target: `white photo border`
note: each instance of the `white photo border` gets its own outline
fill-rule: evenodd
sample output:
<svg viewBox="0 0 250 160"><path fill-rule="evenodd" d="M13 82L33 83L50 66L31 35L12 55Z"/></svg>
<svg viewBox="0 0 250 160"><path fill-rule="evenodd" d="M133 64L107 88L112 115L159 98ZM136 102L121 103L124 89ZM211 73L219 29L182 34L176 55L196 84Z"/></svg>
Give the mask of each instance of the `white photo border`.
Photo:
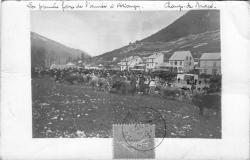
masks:
<svg viewBox="0 0 250 160"><path fill-rule="evenodd" d="M31 86L30 33L30 10L27 6L29 2L13 1L5 1L2 5L2 22L1 73L1 155L3 159L112 159L112 138L32 138L32 115ZM220 10L221 30L222 78L222 139L172 138L166 138L162 144L156 150L156 159L245 159L249 158L249 86L250 82L249 73L250 47L250 36L249 25L250 11L248 2L224 1L220 2L213 2L215 7ZM144 7L135 11L152 10L167 10L163 7L164 1L123 1L129 4L139 4ZM99 1L103 3L118 3L122 1ZM175 4L182 4L188 2L174 1ZM117 11L122 10L132 11L134 9L116 9ZM106 9L85 9L88 10L108 10ZM50 1L42 1L42 3L53 3ZM77 3L73 1L67 1L67 3ZM32 3L39 3L39 1L35 1ZM61 3L59 0L54 3ZM202 3L212 3L210 2L199 2ZM195 3L194 1L189 3Z"/></svg>

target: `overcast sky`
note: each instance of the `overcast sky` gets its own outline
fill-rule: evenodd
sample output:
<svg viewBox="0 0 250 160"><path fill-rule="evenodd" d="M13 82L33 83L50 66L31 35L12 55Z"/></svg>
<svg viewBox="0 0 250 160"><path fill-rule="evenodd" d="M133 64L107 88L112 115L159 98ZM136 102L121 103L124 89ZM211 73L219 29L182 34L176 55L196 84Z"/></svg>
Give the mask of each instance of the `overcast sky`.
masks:
<svg viewBox="0 0 250 160"><path fill-rule="evenodd" d="M67 46L82 50L93 56L99 55L112 50L126 45L130 42L133 42L137 40L140 40L156 32L170 24L187 12L173 11L164 11L130 12L121 11L117 12L103 11L76 11L72 12L52 11L31 11L31 31L32 31L59 42Z"/></svg>

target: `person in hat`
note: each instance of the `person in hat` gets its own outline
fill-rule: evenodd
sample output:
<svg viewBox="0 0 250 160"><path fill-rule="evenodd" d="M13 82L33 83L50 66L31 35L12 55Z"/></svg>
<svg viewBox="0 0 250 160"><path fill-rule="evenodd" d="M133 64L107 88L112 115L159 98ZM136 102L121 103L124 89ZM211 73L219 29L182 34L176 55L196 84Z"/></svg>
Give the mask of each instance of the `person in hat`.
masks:
<svg viewBox="0 0 250 160"><path fill-rule="evenodd" d="M149 94L151 94L151 95L155 93L156 83L154 79L151 79L150 83L149 84Z"/></svg>

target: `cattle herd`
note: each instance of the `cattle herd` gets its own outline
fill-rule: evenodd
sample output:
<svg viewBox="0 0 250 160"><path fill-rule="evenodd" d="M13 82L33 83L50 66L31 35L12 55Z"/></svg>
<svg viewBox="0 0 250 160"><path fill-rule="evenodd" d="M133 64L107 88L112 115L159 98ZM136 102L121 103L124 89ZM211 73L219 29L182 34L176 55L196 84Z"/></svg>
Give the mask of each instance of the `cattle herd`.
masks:
<svg viewBox="0 0 250 160"><path fill-rule="evenodd" d="M139 94L146 95L159 96L163 98L168 98L177 100L182 101L190 101L200 109L200 114L203 115L204 108L213 109L220 112L221 104L221 79L217 77L216 78L212 77L206 80L207 85L203 85L203 87L196 82L187 80L187 86L178 87L174 84L179 80L176 80L176 74L172 74L160 73L148 72L128 71L106 70L92 70L80 68L52 69L41 69L33 68L31 74L32 72L32 78L41 77L49 77L53 79L58 83L67 83L71 85L76 84L80 85L83 84L91 86L93 90L96 90L124 95L132 95Z"/></svg>

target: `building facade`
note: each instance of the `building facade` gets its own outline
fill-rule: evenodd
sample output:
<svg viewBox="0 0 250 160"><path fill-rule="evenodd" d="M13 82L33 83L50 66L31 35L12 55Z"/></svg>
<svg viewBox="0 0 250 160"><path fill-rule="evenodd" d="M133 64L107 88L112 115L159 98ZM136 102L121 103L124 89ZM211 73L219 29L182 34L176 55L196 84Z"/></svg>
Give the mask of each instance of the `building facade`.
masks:
<svg viewBox="0 0 250 160"><path fill-rule="evenodd" d="M212 75L221 74L221 54L219 53L203 53L199 60L199 68L200 74L207 74Z"/></svg>
<svg viewBox="0 0 250 160"><path fill-rule="evenodd" d="M168 61L169 63L170 68L172 68L172 71L179 73L184 73L194 69L194 60L192 55L190 51L177 51L173 53L171 57L170 57Z"/></svg>
<svg viewBox="0 0 250 160"><path fill-rule="evenodd" d="M117 64L119 65L121 70L129 70L133 68L135 68L133 67L141 63L142 63L142 59L138 56L131 56L127 58L125 58L119 63Z"/></svg>
<svg viewBox="0 0 250 160"><path fill-rule="evenodd" d="M146 58L145 62L146 66L146 71L149 71L154 69L158 67L157 66L163 63L164 61L164 54L162 53L156 53L152 55L150 55L150 56Z"/></svg>

